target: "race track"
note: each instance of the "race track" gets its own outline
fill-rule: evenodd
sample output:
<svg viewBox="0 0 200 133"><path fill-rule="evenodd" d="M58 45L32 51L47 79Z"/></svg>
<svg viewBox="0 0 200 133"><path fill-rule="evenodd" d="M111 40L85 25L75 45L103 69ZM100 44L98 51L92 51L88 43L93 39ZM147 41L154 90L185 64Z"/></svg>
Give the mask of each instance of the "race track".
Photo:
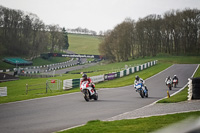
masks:
<svg viewBox="0 0 200 133"><path fill-rule="evenodd" d="M179 80L178 88L173 88L170 94L171 94L183 87L188 81L188 78L190 78L196 69L197 65L193 64L176 64L155 76L152 77L146 80L146 84L149 90L149 98L141 98L138 93L135 92L132 85L130 86L116 88L102 89L98 90L99 96L99 100L95 101L85 102L81 93L79 92L76 93L50 97L17 102L5 104L0 104L0 131L3 133L38 133L48 133L57 131L75 126L86 123L87 121L99 119L100 120L104 120L120 114L134 110L150 104L159 99L167 96L167 88L164 82L167 76L172 76L175 74L178 76Z"/></svg>

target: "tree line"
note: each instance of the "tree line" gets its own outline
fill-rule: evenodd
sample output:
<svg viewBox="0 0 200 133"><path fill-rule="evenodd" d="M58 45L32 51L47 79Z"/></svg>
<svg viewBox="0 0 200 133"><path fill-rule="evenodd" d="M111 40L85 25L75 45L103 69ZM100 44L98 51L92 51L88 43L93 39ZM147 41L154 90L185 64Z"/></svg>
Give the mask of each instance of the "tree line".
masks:
<svg viewBox="0 0 200 133"><path fill-rule="evenodd" d="M42 53L47 52L51 52L60 51L64 49L68 49L69 45L68 40L68 36L66 31L65 28L62 28L58 25L45 25L41 19L36 15L32 13L22 12L24 11L11 9L1 6L0 7L0 56L25 56L29 58L33 58L36 57Z"/></svg>
<svg viewBox="0 0 200 133"><path fill-rule="evenodd" d="M97 32L96 31L90 30L86 28L85 28L77 27L79 28L71 29L67 29L67 32L70 33L80 34L84 34L96 36L97 34Z"/></svg>
<svg viewBox="0 0 200 133"><path fill-rule="evenodd" d="M171 10L164 13L164 15L160 15L152 14L138 20L137 22L130 18L126 18L123 22L119 24L112 30L106 32L104 38L103 42L99 46L99 50L101 55L105 56L105 57L113 62L126 61L131 58L135 58L149 56L155 56L160 53L164 53L174 55L199 55L200 51L200 10L196 9L185 9L181 11L179 10Z"/></svg>

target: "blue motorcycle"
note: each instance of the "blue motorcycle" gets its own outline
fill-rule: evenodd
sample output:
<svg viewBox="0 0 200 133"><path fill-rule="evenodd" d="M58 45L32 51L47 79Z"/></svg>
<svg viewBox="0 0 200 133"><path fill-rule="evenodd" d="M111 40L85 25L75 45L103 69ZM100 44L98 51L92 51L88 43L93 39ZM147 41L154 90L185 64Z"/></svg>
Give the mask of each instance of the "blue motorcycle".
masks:
<svg viewBox="0 0 200 133"><path fill-rule="evenodd" d="M147 97L148 97L148 90L146 86L142 86L144 85L141 83L136 83L134 87L136 88L136 92L138 92L142 98Z"/></svg>

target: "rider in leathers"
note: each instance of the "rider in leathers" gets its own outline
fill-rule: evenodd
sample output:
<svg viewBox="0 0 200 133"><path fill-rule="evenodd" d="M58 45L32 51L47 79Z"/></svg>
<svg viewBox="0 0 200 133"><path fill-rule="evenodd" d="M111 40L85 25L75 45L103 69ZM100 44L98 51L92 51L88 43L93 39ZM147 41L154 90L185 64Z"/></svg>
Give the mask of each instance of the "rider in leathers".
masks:
<svg viewBox="0 0 200 133"><path fill-rule="evenodd" d="M142 83L144 87L144 80L137 75L135 78L134 85L134 87L137 92L137 90L135 86L137 83ZM146 87L145 88L146 90Z"/></svg>
<svg viewBox="0 0 200 133"><path fill-rule="evenodd" d="M171 85L172 81L172 80L170 76L168 76L165 81L165 82L167 86L167 83L169 80Z"/></svg>
<svg viewBox="0 0 200 133"><path fill-rule="evenodd" d="M175 74L172 80L173 81L175 79L178 81L178 78ZM176 83L178 84L178 82Z"/></svg>
<svg viewBox="0 0 200 133"><path fill-rule="evenodd" d="M84 73L82 76L83 79L81 81L80 85L81 85L83 81L88 81L91 86L94 90L95 94L96 92L95 87L93 82L92 82L91 78L87 77L86 73L85 75Z"/></svg>

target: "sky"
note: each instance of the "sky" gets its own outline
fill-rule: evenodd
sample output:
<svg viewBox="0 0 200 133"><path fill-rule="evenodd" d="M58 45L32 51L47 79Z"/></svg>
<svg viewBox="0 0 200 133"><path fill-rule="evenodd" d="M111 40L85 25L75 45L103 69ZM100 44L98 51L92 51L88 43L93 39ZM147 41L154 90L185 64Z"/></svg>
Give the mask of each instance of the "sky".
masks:
<svg viewBox="0 0 200 133"><path fill-rule="evenodd" d="M146 17L148 15L153 14L157 14L162 15L166 12L173 9L178 10L176 9L182 10L186 8L191 8L191 9L195 8L200 9L200 0L0 0L0 5L9 8L14 9L18 9L27 12L33 13L37 15L46 25L53 24L57 24L61 27L65 27L67 29L74 29L78 27L85 28L96 31L96 32L103 31L112 30L118 24L119 24L125 20L125 18L130 18L136 21L140 18Z"/></svg>

